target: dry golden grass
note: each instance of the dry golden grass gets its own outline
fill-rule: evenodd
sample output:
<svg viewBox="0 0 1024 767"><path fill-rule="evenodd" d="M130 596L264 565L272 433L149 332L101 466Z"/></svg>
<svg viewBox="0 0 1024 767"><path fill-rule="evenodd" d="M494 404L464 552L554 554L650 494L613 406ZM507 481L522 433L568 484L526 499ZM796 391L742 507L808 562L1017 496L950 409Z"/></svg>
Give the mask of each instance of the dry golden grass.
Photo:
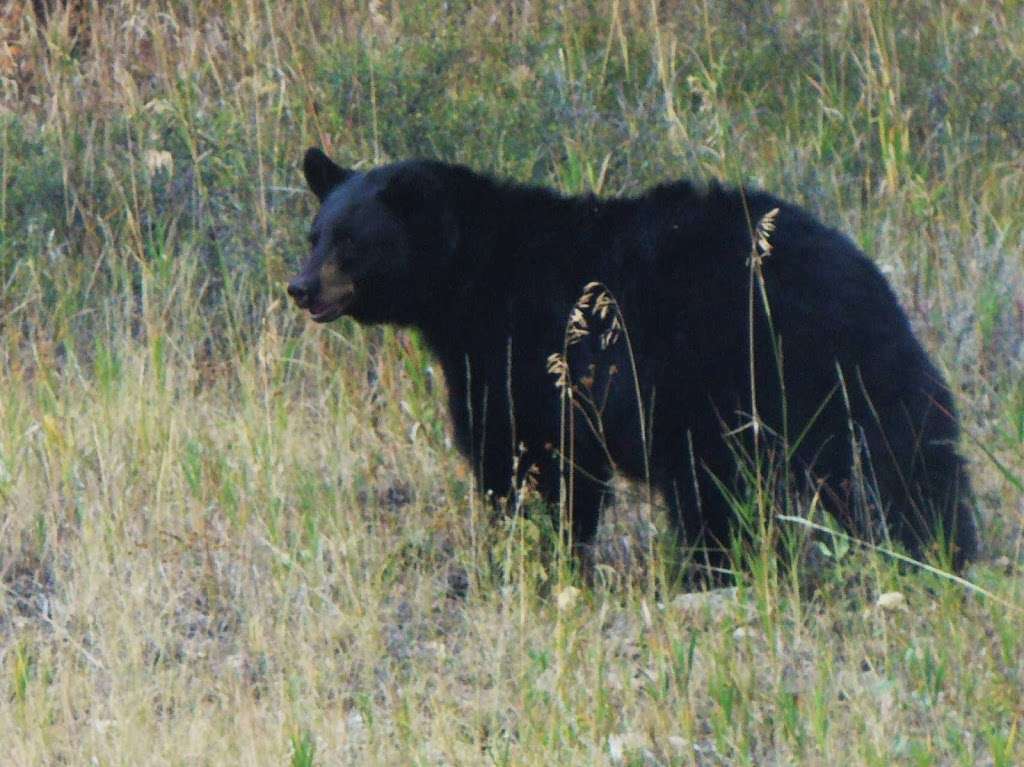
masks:
<svg viewBox="0 0 1024 767"><path fill-rule="evenodd" d="M67 3L44 24L18 0L0 12L0 642L0 753L4 764L866 764L1020 764L1024 649L1020 560L1024 514L1024 260L1020 205L1024 70L1024 28L1017 3L649 3L405 3L87 0ZM987 552L969 575L993 600L932 574L903 574L885 557L832 544L826 556L780 573L774 558L755 551L738 590L697 599L667 582L661 555L602 568L591 585L569 571L543 518L491 521L447 437L440 380L417 338L384 330L309 326L283 303L282 281L298 261L312 202L302 189L296 163L310 143L354 164L424 153L566 188L626 192L663 177L717 175L764 184L805 204L853 235L881 262L959 394ZM626 495L605 533L609 551L644 527L647 505Z"/></svg>

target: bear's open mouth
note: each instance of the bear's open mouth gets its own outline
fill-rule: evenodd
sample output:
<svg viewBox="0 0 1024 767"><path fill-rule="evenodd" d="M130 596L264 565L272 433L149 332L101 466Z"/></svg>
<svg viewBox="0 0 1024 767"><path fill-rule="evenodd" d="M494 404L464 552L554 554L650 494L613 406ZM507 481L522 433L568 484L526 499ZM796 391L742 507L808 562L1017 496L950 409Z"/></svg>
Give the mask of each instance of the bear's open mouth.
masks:
<svg viewBox="0 0 1024 767"><path fill-rule="evenodd" d="M316 305L310 308L311 319L319 323L326 323L338 318L343 314L344 310L342 306L336 304L332 305Z"/></svg>
<svg viewBox="0 0 1024 767"><path fill-rule="evenodd" d="M330 322L343 315L352 302L355 296L354 287L350 284L346 290L340 291L341 295L336 295L333 300L319 300L308 308L312 319L318 323L325 323Z"/></svg>

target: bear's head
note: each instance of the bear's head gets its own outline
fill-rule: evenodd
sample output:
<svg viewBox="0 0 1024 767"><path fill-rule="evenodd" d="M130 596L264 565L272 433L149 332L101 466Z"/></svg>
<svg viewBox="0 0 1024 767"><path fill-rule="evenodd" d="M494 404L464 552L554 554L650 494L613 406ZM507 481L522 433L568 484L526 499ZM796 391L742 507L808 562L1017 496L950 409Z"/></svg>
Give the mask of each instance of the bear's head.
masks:
<svg viewBox="0 0 1024 767"><path fill-rule="evenodd" d="M321 203L309 234L310 252L299 274L289 284L286 290L300 308L308 310L315 322L326 323L345 315L364 323L383 322L412 325L422 320L444 279L443 275L456 239L441 179L432 163L408 162L379 167L364 173L342 168L314 147L305 154L303 169L308 184Z"/></svg>

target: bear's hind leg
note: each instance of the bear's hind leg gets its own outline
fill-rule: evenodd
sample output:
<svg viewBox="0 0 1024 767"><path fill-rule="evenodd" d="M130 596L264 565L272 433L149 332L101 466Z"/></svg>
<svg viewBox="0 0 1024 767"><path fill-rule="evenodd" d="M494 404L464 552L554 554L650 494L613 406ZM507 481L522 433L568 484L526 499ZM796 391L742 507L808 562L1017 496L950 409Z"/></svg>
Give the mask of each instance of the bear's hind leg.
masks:
<svg viewBox="0 0 1024 767"><path fill-rule="evenodd" d="M971 508L972 493L962 458L956 452L957 429L947 412L932 410L914 417L902 406L895 411L881 416L888 426L884 431L874 422L865 431L878 487L879 502L884 510L885 524L890 536L901 543L914 559L925 560L930 554L939 553L958 571L977 554L977 532ZM940 544L943 552L935 551Z"/></svg>

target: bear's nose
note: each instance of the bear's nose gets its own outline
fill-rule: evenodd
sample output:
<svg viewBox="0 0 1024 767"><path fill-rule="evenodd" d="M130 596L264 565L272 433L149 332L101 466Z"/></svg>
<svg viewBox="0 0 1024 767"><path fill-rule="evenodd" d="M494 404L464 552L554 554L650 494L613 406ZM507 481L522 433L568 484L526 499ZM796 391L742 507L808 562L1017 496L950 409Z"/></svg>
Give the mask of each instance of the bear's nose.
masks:
<svg viewBox="0 0 1024 767"><path fill-rule="evenodd" d="M316 291L315 281L302 276L296 278L288 284L287 289L288 293L300 308L307 308L310 304L313 297Z"/></svg>

